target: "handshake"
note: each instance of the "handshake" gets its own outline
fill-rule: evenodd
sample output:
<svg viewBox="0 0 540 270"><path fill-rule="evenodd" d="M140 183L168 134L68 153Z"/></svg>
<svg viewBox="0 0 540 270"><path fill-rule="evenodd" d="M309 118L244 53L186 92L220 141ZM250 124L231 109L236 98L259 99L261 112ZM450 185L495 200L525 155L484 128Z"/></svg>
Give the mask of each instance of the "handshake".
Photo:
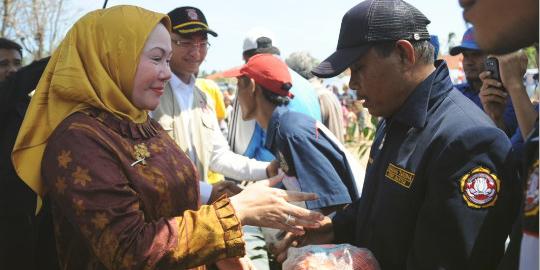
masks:
<svg viewBox="0 0 540 270"><path fill-rule="evenodd" d="M224 195L231 197L239 193L243 190L236 182L225 180L216 183L212 185L212 190L209 199L208 203L212 203L214 202Z"/></svg>

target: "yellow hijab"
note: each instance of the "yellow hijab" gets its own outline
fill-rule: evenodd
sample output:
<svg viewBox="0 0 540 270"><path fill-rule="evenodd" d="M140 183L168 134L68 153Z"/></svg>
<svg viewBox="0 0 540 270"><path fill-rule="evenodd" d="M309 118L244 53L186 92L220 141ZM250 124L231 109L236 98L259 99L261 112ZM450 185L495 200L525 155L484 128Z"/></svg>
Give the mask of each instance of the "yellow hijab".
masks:
<svg viewBox="0 0 540 270"><path fill-rule="evenodd" d="M167 15L153 12L134 6L117 6L106 9L93 11L81 18L70 30L51 58L37 86L35 94L32 98L21 127L12 154L13 163L19 177L41 197L45 192L41 178L41 163L48 138L57 126L71 114L86 108L93 107L110 112L120 117L127 118L137 123L141 123L147 120L147 112L137 108L130 102L134 78L140 57L147 38L157 24L161 22L170 30L171 23Z"/></svg>

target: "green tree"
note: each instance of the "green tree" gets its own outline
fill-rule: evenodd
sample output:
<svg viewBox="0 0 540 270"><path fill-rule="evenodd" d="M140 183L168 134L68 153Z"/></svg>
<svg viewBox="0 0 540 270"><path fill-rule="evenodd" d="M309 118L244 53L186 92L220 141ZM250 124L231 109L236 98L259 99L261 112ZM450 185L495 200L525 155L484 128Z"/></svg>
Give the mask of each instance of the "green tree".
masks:
<svg viewBox="0 0 540 270"><path fill-rule="evenodd" d="M305 78L309 79L314 76L311 74L311 70L317 66L321 63L315 58L305 51L300 52L295 52L290 55L285 61L290 68Z"/></svg>
<svg viewBox="0 0 540 270"><path fill-rule="evenodd" d="M13 40L21 44L25 50L30 53L32 59L37 59L42 58L50 54L58 44L62 38L67 26L65 22L70 13L66 11L66 1L62 0L4 0L0 2L0 9L2 12L2 20L0 20L0 35Z"/></svg>
<svg viewBox="0 0 540 270"><path fill-rule="evenodd" d="M524 50L528 58L528 68L538 68L538 53L535 47L533 46L526 48Z"/></svg>

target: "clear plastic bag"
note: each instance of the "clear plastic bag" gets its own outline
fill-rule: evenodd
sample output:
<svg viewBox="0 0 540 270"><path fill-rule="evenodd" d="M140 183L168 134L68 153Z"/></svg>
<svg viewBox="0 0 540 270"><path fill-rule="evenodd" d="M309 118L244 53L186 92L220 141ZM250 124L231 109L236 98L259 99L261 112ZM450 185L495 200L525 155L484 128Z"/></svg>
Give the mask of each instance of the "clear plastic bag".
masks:
<svg viewBox="0 0 540 270"><path fill-rule="evenodd" d="M379 270L380 268L373 254L368 249L360 248L347 244L342 244L338 245L311 245L299 248L290 247L288 251L288 255L286 260L283 264L283 270L328 270L332 269L347 270Z"/></svg>

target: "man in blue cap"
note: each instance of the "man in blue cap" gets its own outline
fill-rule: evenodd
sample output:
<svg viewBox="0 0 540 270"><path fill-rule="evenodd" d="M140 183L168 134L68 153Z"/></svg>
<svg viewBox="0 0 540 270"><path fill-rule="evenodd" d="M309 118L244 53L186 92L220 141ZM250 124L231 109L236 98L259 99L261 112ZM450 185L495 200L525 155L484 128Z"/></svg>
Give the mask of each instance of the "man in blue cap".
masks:
<svg viewBox="0 0 540 270"><path fill-rule="evenodd" d="M348 243L371 250L383 269L495 269L504 253L505 241L518 212L519 183L515 181L515 170L508 161L512 146L505 134L473 103L459 92L454 90L447 65L442 61L433 62L433 49L427 27L430 22L418 9L401 0L368 0L360 3L347 12L343 18L336 51L311 72L318 77L334 77L349 66L351 70L350 88L355 89L372 116L382 117L371 149L361 198L337 213L319 229L307 231L303 238L293 240L288 234L273 250L283 260L285 247L296 240L300 245L325 242Z"/></svg>
<svg viewBox="0 0 540 270"><path fill-rule="evenodd" d="M484 52L480 49L475 41L474 34L474 28L471 27L464 33L461 45L454 47L450 49L450 54L454 56L461 54L463 55L463 68L467 81L468 82L454 86L479 107L485 111L495 123L501 129L510 137L514 134L517 127L517 121L513 107L510 99L507 100L506 107L502 116L501 117L488 108L483 107L479 94L480 90L482 86L482 82L479 76L485 69L485 64L488 54Z"/></svg>

